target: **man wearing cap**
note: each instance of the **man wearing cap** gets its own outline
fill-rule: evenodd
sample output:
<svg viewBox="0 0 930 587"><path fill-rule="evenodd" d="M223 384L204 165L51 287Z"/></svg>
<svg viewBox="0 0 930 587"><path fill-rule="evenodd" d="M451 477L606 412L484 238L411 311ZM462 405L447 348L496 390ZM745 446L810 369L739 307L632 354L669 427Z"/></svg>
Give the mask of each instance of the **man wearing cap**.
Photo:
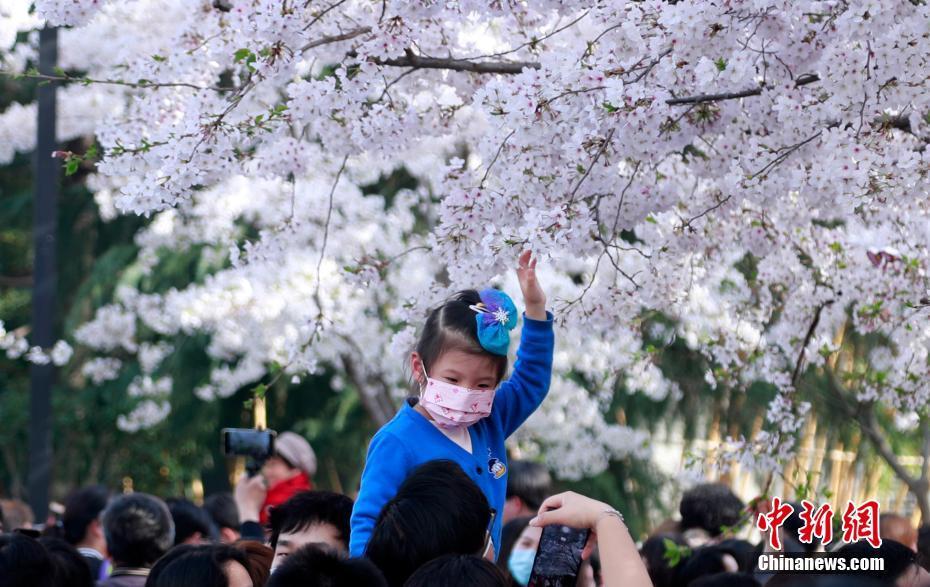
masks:
<svg viewBox="0 0 930 587"><path fill-rule="evenodd" d="M275 440L275 453L266 460L261 469L261 475L250 479L244 477L236 486L235 497L243 527L243 538L247 535L246 528L257 520L262 527L266 527L270 509L285 502L297 492L312 489L312 477L316 471L317 465L315 453L306 439L294 432L282 432Z"/></svg>

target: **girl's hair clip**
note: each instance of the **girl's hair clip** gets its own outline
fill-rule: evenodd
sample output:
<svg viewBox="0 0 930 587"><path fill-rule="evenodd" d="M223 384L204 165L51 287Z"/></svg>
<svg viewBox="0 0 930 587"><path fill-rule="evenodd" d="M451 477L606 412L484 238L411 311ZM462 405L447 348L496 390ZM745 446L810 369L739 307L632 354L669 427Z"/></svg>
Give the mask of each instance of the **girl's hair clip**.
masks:
<svg viewBox="0 0 930 587"><path fill-rule="evenodd" d="M510 297L505 292L491 288L480 291L481 302L468 307L476 312L477 333L479 342L484 349L493 354L507 356L510 340L509 333L517 324L518 312Z"/></svg>
<svg viewBox="0 0 930 587"><path fill-rule="evenodd" d="M469 305L469 309L470 309L479 314L485 314L490 313L483 302L479 302L478 304Z"/></svg>

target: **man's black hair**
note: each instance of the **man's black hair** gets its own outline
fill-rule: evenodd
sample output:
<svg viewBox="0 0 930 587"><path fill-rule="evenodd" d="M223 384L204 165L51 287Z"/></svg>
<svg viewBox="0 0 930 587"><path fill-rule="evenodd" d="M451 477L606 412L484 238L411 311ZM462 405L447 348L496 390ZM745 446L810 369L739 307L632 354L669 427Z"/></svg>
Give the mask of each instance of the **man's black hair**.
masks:
<svg viewBox="0 0 930 587"><path fill-rule="evenodd" d="M350 559L329 549L322 548L318 545L311 544L303 547L288 556L281 565L277 567L270 577L266 587L386 587L387 583L379 570L371 561L362 558Z"/></svg>
<svg viewBox="0 0 930 587"><path fill-rule="evenodd" d="M434 460L419 466L400 486L395 496L385 505L380 513L367 546L365 554L379 567L392 587L400 587L420 566L437 557L449 554L481 554L491 516L491 510L482 491L455 462L448 460Z"/></svg>
<svg viewBox="0 0 930 587"><path fill-rule="evenodd" d="M18 533L0 535L0 577L3 587L55 587L54 574L51 558L43 546L34 538Z"/></svg>
<svg viewBox="0 0 930 587"><path fill-rule="evenodd" d="M228 528L239 532L240 526L240 522L238 509L234 498L230 492L213 494L207 498L204 503L204 509L210 516L215 525L219 528Z"/></svg>
<svg viewBox="0 0 930 587"><path fill-rule="evenodd" d="M510 583L507 576L494 564L481 557L473 555L447 555L433 560L420 567L405 583L403 587L433 587L439 585L447 587L509 587Z"/></svg>
<svg viewBox="0 0 930 587"><path fill-rule="evenodd" d="M648 538L642 545L640 552L654 587L673 587L677 584L676 579L678 573L690 555L690 551L681 535L677 534L660 534ZM668 544L679 550L681 556L676 566L672 568L670 558L666 556L668 549Z"/></svg>
<svg viewBox="0 0 930 587"><path fill-rule="evenodd" d="M891 583L897 580L909 570L916 572L918 567L917 554L908 547L898 542L888 539L883 539L881 545L875 549L871 544L864 540L844 545L836 551L838 555L848 559L855 558L883 558L884 569L880 571L860 571L860 575L867 576Z"/></svg>
<svg viewBox="0 0 930 587"><path fill-rule="evenodd" d="M74 546L59 538L43 537L38 540L45 549L49 556L54 570L55 582L57 586L80 587L94 587L95 582L87 563Z"/></svg>
<svg viewBox="0 0 930 587"><path fill-rule="evenodd" d="M761 583L748 573L741 573L723 572L704 576L697 579L688 584L689 587L761 587Z"/></svg>
<svg viewBox="0 0 930 587"><path fill-rule="evenodd" d="M145 584L146 587L175 587L187 585L201 587L228 587L228 580L225 567L229 562L239 562L245 570L249 568L246 553L230 545L212 544L210 545L181 545L172 549L154 565Z"/></svg>
<svg viewBox="0 0 930 587"><path fill-rule="evenodd" d="M216 540L217 530L209 514L204 509L197 506L189 500L181 498L171 498L166 501L174 523L175 531L174 545L179 545L199 532L205 540Z"/></svg>
<svg viewBox="0 0 930 587"><path fill-rule="evenodd" d="M706 531L712 536L717 536L721 534L724 527L734 526L742 516L746 505L725 485L717 483L706 483L697 486L685 492L680 503L681 529L683 531L693 528L700 528Z"/></svg>
<svg viewBox="0 0 930 587"><path fill-rule="evenodd" d="M717 542L717 548L726 553L731 555L736 561L739 567L739 571L749 573L753 572L757 564L758 556L762 553L763 545L761 544L756 545L746 540L733 538Z"/></svg>
<svg viewBox="0 0 930 587"><path fill-rule="evenodd" d="M269 517L269 524L271 528L271 548L276 548L280 534L304 531L315 524L329 524L335 528L344 544L348 547L350 535L350 519L354 503L352 499L344 495L328 491L300 491L280 505L271 509Z"/></svg>
<svg viewBox="0 0 930 587"><path fill-rule="evenodd" d="M73 545L79 543L84 539L89 525L100 516L101 512L105 509L110 496L109 491L106 487L99 485L93 485L77 489L68 495L64 502L64 513L62 517L62 524L65 540Z"/></svg>
<svg viewBox="0 0 930 587"><path fill-rule="evenodd" d="M727 568L724 562L724 552L713 546L704 546L694 550L691 555L682 561L676 569L675 585L689 585L697 578L719 573L725 573Z"/></svg>
<svg viewBox="0 0 930 587"><path fill-rule="evenodd" d="M116 497L103 512L103 524L108 550L115 564L122 566L139 567L150 567L174 544L174 525L169 510L163 501L153 496L141 492Z"/></svg>
<svg viewBox="0 0 930 587"><path fill-rule="evenodd" d="M552 484L550 473L544 465L529 461L511 460L508 469L508 476L506 498L518 497L532 510L538 510L544 500L551 494Z"/></svg>
<svg viewBox="0 0 930 587"><path fill-rule="evenodd" d="M783 551L797 553L803 552L810 553L817 551L822 542L816 537L812 536L811 543L804 543L799 540L799 533L801 528L805 525L800 513L803 512L803 505L799 502L790 502L793 509L792 513L786 518L783 524L781 533L785 540Z"/></svg>

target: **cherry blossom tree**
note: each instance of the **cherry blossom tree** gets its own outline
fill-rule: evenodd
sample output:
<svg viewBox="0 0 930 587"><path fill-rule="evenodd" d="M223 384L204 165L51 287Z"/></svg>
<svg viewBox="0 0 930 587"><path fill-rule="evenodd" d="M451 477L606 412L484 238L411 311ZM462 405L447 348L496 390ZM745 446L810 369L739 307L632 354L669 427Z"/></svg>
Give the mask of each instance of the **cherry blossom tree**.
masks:
<svg viewBox="0 0 930 587"><path fill-rule="evenodd" d="M930 118L929 7L919 0L481 1L418 2L251 0L37 0L34 13L0 0L0 45L5 71L29 75L35 37L20 34L46 23L63 26L60 137L95 136L98 160L83 153L62 153L69 165L94 165L91 185L104 214L145 214L153 220L137 238L143 270L156 271L160 251L198 247L220 267L207 281L159 294L126 289L77 334L77 342L102 353L82 368L88 377L104 380L120 372L112 351L136 354L151 368L128 390L142 401L119 425L130 429L154 424L171 410L163 398L172 381L157 368L172 336L208 332L216 368L195 394L204 399L228 394L267 375L289 378L330 367L359 391L375 420L388 418L405 386L404 361L426 309L455 288L495 283L516 292L509 271L519 250L529 248L546 261L544 277L560 327L553 395L519 435L527 450L544 449L562 473L573 478L601 469L612 458L642 451L645 437L603 416L618 387L661 398L678 391L656 366L657 349L643 343L654 313L673 320L666 339L682 339L711 364L706 381L740 390L759 380L778 387L765 430L753 440L733 439L734 458L766 470L791 454L810 405L798 391L798 379L811 367L830 374L834 392L858 407L850 413L869 431L874 406L926 423L928 361L927 268L930 240L927 137ZM32 148L31 105L0 113L0 160ZM874 334L880 343L859 371L836 362L845 336ZM378 181L402 170L415 180L394 195L371 193ZM928 471L903 471L927 510Z"/></svg>

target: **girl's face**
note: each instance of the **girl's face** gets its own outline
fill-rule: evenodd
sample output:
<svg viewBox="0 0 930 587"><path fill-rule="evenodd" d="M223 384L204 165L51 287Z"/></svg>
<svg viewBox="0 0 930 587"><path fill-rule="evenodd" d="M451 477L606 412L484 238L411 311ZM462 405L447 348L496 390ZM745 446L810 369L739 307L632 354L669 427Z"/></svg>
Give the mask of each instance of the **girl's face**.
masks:
<svg viewBox="0 0 930 587"><path fill-rule="evenodd" d="M470 389L481 390L492 390L498 385L496 364L488 357L468 353L454 349L450 349L440 355L428 371L429 377ZM415 352L411 356L411 366L414 377L420 385L425 384L423 364L419 354Z"/></svg>

